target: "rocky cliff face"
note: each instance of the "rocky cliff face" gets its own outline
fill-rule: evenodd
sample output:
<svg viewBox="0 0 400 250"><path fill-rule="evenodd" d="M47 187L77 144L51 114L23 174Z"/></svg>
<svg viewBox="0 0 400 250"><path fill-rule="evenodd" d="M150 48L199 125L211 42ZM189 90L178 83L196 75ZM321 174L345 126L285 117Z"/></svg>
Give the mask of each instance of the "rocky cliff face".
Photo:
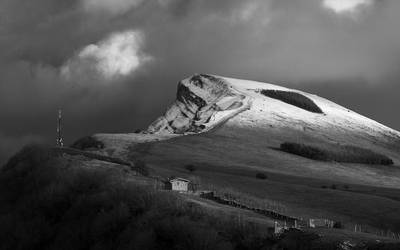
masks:
<svg viewBox="0 0 400 250"><path fill-rule="evenodd" d="M164 115L160 117L148 127L147 133L153 134L162 133L170 133L179 134L204 132L212 128L216 123L221 121L221 119L229 117L245 109L247 103L245 96L229 86L223 79L208 75L198 74L180 81L178 85L176 101L171 105Z"/></svg>

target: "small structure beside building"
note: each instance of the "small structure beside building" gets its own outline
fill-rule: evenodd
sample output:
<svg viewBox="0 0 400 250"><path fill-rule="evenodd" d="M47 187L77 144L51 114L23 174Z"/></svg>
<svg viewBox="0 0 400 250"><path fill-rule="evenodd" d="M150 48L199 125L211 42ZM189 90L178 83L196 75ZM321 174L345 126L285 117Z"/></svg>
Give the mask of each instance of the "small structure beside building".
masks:
<svg viewBox="0 0 400 250"><path fill-rule="evenodd" d="M187 192L189 191L189 187L190 181L186 179L182 178L171 178L166 184L166 189L169 190L177 191L182 192Z"/></svg>

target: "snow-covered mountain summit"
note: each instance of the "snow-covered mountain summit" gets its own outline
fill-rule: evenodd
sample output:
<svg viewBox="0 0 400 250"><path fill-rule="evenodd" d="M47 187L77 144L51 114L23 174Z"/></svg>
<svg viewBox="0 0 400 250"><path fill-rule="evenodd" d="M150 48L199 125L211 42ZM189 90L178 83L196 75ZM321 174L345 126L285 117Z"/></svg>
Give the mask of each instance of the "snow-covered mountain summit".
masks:
<svg viewBox="0 0 400 250"><path fill-rule="evenodd" d="M321 97L296 90L265 83L202 74L198 74L179 82L176 101L171 105L164 115L160 117L148 127L147 133L154 134L162 134L169 133L176 134L201 133L209 130L228 121L232 125L263 128L262 127L276 126L296 128L301 130L314 129L347 132L355 132L377 136L400 138L400 133L381 124L334 103ZM262 94L261 90L274 90L298 93L310 99L321 109L323 113L314 113L298 107Z"/></svg>
<svg viewBox="0 0 400 250"><path fill-rule="evenodd" d="M115 148L119 150L128 144L162 140L178 136L203 133L218 127L230 131L240 129L255 134L260 138L277 138L281 136L281 140L300 141L323 141L331 143L339 143L348 144L370 148L376 148L378 152L387 151L395 151L396 158L400 147L400 133L377 122L321 97L297 90L286 88L271 84L203 74L196 74L179 82L175 101L167 110L165 114L161 116L149 126L147 130L139 134L99 134L94 136L110 147ZM284 93L296 94L317 106L322 112L311 112L297 105L278 98L272 98L264 93L269 91ZM248 132L235 135L239 137ZM393 152L384 152L393 156Z"/></svg>

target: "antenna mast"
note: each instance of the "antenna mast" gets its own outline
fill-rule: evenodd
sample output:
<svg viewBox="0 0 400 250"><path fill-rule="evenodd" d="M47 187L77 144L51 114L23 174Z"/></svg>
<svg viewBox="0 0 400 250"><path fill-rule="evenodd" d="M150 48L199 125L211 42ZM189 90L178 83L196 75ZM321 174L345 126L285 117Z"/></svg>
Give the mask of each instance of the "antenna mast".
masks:
<svg viewBox="0 0 400 250"><path fill-rule="evenodd" d="M58 111L58 115L57 132L57 146L59 147L63 147L62 129L62 111L60 108Z"/></svg>

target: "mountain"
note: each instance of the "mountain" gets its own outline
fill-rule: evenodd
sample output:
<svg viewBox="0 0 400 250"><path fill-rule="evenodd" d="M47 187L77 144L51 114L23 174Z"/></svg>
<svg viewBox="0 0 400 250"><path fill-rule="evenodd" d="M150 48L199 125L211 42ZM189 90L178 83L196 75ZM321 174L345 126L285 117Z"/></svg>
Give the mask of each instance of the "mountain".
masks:
<svg viewBox="0 0 400 250"><path fill-rule="evenodd" d="M307 143L313 145L349 145L367 149L388 156L397 166L400 162L400 133L381 124L321 97L296 90L265 83L208 75L201 74L190 77L179 82L176 100L165 113L150 125L146 131L138 134L98 134L93 136L105 144L104 152L125 156L133 144L156 141L163 141L174 138L172 141L159 143L158 148L165 144L174 144L167 149L161 149L162 153L168 150L170 157L178 153L183 160L190 161L190 158L198 158L205 162L229 164L245 164L252 168L268 165L268 171L312 177L318 176L324 178L329 172L329 178L354 181L359 183L383 185L389 187L396 186L400 181L398 175L379 173L378 179L376 175L382 168L367 166L355 166L348 168L336 163L328 162L317 162L274 150L285 142ZM296 105L293 105L267 93L294 93L318 108L316 113ZM189 145L179 146L186 141L190 141ZM397 167L393 169L394 173L400 173ZM185 151L189 154L180 154Z"/></svg>
<svg viewBox="0 0 400 250"><path fill-rule="evenodd" d="M360 224L363 229L376 234L379 230L400 232L400 216L397 212L400 208L400 133L377 122L321 97L298 90L290 89L271 84L204 74L197 74L178 82L176 101L144 131L139 133L117 134L96 134L90 138L98 145L94 148L89 145L81 148L105 155L132 161L141 160L146 162L154 175L163 177L176 176L199 179L203 189L220 190L237 193L249 200L260 199L270 204L278 204L282 213L300 218L327 218L341 222L347 228L352 230ZM255 176L266 176L263 181Z"/></svg>

